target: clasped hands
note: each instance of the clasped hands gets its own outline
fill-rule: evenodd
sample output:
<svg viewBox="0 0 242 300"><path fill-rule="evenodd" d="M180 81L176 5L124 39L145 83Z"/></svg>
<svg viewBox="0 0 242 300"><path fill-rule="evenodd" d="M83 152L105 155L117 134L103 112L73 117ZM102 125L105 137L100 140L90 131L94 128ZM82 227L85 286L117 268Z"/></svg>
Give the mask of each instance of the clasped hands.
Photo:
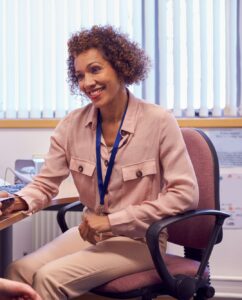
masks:
<svg viewBox="0 0 242 300"><path fill-rule="evenodd" d="M95 214L89 213L88 213L83 216L83 222L80 224L78 229L81 236L83 240L90 242L92 244L96 245L101 239L101 237L102 233L110 231L111 228L108 216L102 215L100 216Z"/></svg>

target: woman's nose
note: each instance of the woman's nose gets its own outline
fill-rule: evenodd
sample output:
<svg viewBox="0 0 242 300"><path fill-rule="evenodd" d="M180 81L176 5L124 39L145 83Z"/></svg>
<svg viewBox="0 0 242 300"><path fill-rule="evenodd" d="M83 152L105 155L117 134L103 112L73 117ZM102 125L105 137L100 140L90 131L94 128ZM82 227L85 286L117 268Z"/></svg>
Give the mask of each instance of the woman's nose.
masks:
<svg viewBox="0 0 242 300"><path fill-rule="evenodd" d="M90 74L86 74L84 78L84 86L85 88L88 87L95 85L95 81L93 76Z"/></svg>

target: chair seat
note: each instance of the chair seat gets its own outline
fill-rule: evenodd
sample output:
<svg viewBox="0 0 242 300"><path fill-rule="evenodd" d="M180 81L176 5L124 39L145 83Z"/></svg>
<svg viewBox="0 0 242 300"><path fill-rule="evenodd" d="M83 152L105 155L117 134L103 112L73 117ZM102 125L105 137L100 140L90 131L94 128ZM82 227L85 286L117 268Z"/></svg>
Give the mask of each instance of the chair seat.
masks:
<svg viewBox="0 0 242 300"><path fill-rule="evenodd" d="M92 290L93 292L102 293L123 293L142 288L149 286L160 284L163 283L159 275L155 269L145 271L127 275L113 280ZM165 262L170 274L175 275L181 274L189 276L195 276L199 267L200 263L197 261L175 255L167 254L164 257ZM207 278L209 275L209 271L207 267L204 273L204 278Z"/></svg>

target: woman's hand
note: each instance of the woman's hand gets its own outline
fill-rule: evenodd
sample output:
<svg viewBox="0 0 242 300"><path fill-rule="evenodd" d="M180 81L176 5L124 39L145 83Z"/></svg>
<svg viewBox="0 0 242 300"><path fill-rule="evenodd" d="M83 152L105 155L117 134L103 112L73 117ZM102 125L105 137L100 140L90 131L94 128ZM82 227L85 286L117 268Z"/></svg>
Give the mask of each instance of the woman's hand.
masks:
<svg viewBox="0 0 242 300"><path fill-rule="evenodd" d="M10 300L14 299L18 300L22 299L27 300L42 300L42 299L29 285L22 283L6 279L1 278L0 281L0 299L3 300Z"/></svg>
<svg viewBox="0 0 242 300"><path fill-rule="evenodd" d="M5 208L4 207L3 203L1 201L0 204L0 215L6 215L12 212L14 208L14 202L13 202ZM4 191L1 191L0 194L0 198L12 197L10 196L12 195L8 195L10 194Z"/></svg>
<svg viewBox="0 0 242 300"><path fill-rule="evenodd" d="M84 241L88 241L93 244L95 244L101 240L101 235L102 233L110 231L111 227L109 221L108 216L100 216L93 214L86 214L83 219L83 221L80 225L79 228L79 232Z"/></svg>
<svg viewBox="0 0 242 300"><path fill-rule="evenodd" d="M13 212L14 211L26 210L28 209L28 205L27 204L24 200L17 196L13 195L10 194L4 191L0 191L0 198L11 197L15 198L14 199L13 203L5 209L3 209L3 205L0 201L0 215L7 215Z"/></svg>

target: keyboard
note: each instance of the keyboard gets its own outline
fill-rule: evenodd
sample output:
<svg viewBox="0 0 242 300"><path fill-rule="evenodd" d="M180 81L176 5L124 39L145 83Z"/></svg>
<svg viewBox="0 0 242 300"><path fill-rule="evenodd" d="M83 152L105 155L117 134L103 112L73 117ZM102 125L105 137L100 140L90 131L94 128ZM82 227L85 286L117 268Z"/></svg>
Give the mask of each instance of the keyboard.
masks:
<svg viewBox="0 0 242 300"><path fill-rule="evenodd" d="M22 189L22 188L26 186L26 184L24 183L18 183L16 184L4 185L0 186L0 191L5 191L11 194L13 194L17 192Z"/></svg>

